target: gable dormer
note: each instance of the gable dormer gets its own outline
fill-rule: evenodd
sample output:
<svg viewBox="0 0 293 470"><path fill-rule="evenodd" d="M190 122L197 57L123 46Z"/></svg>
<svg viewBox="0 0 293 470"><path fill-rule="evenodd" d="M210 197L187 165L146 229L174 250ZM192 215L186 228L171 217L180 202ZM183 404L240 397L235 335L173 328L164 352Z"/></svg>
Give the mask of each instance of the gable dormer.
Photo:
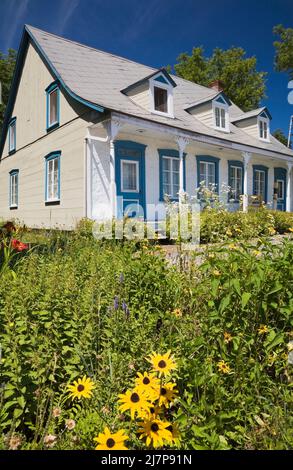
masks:
<svg viewBox="0 0 293 470"><path fill-rule="evenodd" d="M135 103L153 113L159 115L174 118L173 93L173 89L177 85L165 69L160 69L154 73L131 85L121 92L125 94L135 102Z"/></svg>
<svg viewBox="0 0 293 470"><path fill-rule="evenodd" d="M262 141L270 142L270 126L271 116L267 108L265 107L245 113L233 118L232 123L252 136Z"/></svg>
<svg viewBox="0 0 293 470"><path fill-rule="evenodd" d="M230 120L229 109L231 102L225 94L225 93L221 91L219 92L214 92L205 98L191 104L184 109L192 115L193 115L199 120L206 125L217 130L224 132L230 132Z"/></svg>

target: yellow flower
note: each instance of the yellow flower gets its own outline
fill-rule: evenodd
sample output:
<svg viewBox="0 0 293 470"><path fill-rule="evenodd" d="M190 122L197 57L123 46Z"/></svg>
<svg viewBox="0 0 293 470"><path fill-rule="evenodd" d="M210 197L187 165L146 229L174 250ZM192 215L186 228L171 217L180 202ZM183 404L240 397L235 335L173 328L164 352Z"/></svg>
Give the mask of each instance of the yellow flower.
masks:
<svg viewBox="0 0 293 470"><path fill-rule="evenodd" d="M222 360L218 362L217 367L218 365L218 370L223 373L226 374L228 374L230 371L231 370L228 364L227 364Z"/></svg>
<svg viewBox="0 0 293 470"><path fill-rule="evenodd" d="M126 435L124 430L120 430L116 433L112 434L111 433L108 427L105 427L104 432L105 433L99 433L98 437L94 438L94 439L98 444L96 448L94 449L99 450L129 450L124 446L124 441L128 439L128 436Z"/></svg>
<svg viewBox="0 0 293 470"><path fill-rule="evenodd" d="M90 398L92 395L92 391L95 387L94 383L90 379L85 376L81 379L79 378L78 380L73 382L73 385L68 385L67 387L69 392L71 392L69 396L74 400L76 398L81 399L82 397L86 398Z"/></svg>
<svg viewBox="0 0 293 470"><path fill-rule="evenodd" d="M177 368L177 367L170 350L168 352L163 355L152 353L147 360L152 364L153 370L159 373L159 376L163 375L167 375L173 370Z"/></svg>
<svg viewBox="0 0 293 470"><path fill-rule="evenodd" d="M292 233L293 231L293 227L291 227L287 230Z"/></svg>
<svg viewBox="0 0 293 470"><path fill-rule="evenodd" d="M132 390L128 390L125 394L119 394L119 402L121 402L119 408L122 412L130 410L131 418L133 420L135 416L135 412L139 414L143 411L148 411L151 405L145 393L140 390L136 389Z"/></svg>
<svg viewBox="0 0 293 470"><path fill-rule="evenodd" d="M138 372L138 376L135 380L136 387L135 388L139 391L144 393L151 401L157 398L159 387L160 389L160 383L158 378L153 375L155 374L145 372L142 374Z"/></svg>
<svg viewBox="0 0 293 470"><path fill-rule="evenodd" d="M268 230L268 231L270 235L274 235L276 232L276 231L273 227L269 227Z"/></svg>
<svg viewBox="0 0 293 470"><path fill-rule="evenodd" d="M213 253L209 253L208 256L209 259L211 259L215 258L215 254Z"/></svg>
<svg viewBox="0 0 293 470"><path fill-rule="evenodd" d="M254 256L258 256L261 255L261 251L257 250L253 250L252 253Z"/></svg>
<svg viewBox="0 0 293 470"><path fill-rule="evenodd" d="M166 421L162 421L158 418L154 417L151 417L138 425L142 426L137 430L141 434L140 439L146 436L146 445L149 446L152 444L154 448L164 445L164 442L172 443L172 433L167 429L171 423Z"/></svg>
<svg viewBox="0 0 293 470"><path fill-rule="evenodd" d="M179 446L181 437L180 436L180 432L177 423L171 423L169 427L167 429L171 432L172 436L172 444L173 444L178 447Z"/></svg>
<svg viewBox="0 0 293 470"><path fill-rule="evenodd" d="M167 407L167 409L177 396L178 395L178 391L173 388L176 387L176 383L174 383L168 382L170 383L163 384L159 390L159 406L165 405L163 406Z"/></svg>
<svg viewBox="0 0 293 470"><path fill-rule="evenodd" d="M228 247L230 250L237 250L237 246L236 245L232 243L233 244L229 244Z"/></svg>
<svg viewBox="0 0 293 470"><path fill-rule="evenodd" d="M258 329L258 334L263 335L261 334L266 334L269 330L267 326L265 325L260 325L260 327Z"/></svg>
<svg viewBox="0 0 293 470"><path fill-rule="evenodd" d="M221 275L221 272L219 270L215 269L216 270L212 270L214 271L212 272L214 276L218 276L217 277Z"/></svg>
<svg viewBox="0 0 293 470"><path fill-rule="evenodd" d="M239 233L240 233L243 231L239 228L237 226L234 230Z"/></svg>
<svg viewBox="0 0 293 470"><path fill-rule="evenodd" d="M232 236L232 231L229 229L226 230L226 235L228 236Z"/></svg>
<svg viewBox="0 0 293 470"><path fill-rule="evenodd" d="M233 338L231 334L228 332L224 332L224 342L227 344L231 342Z"/></svg>
<svg viewBox="0 0 293 470"><path fill-rule="evenodd" d="M172 313L174 313L172 314L179 318L180 317L182 317L182 310L179 308L175 308L177 309L174 309Z"/></svg>

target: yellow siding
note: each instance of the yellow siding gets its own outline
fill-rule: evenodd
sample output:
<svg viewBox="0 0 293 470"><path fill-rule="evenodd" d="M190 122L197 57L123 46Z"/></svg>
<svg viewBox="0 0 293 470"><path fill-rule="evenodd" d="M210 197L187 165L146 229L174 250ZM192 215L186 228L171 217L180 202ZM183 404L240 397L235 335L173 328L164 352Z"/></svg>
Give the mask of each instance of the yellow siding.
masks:
<svg viewBox="0 0 293 470"><path fill-rule="evenodd" d="M259 139L259 132L258 127L257 118L253 118L249 119L242 121L236 123L237 127L241 128L244 131L255 138Z"/></svg>
<svg viewBox="0 0 293 470"><path fill-rule="evenodd" d="M210 102L205 104L204 104L191 110L191 114L193 115L204 124L212 128L214 124L213 115L212 103Z"/></svg>
<svg viewBox="0 0 293 470"><path fill-rule="evenodd" d="M139 86L129 92L128 95L135 103L144 108L149 110L150 108L150 95L148 82Z"/></svg>
<svg viewBox="0 0 293 470"><path fill-rule="evenodd" d="M16 153L8 157L7 146L6 142L0 165L0 218L7 219L16 219L32 227L55 227L72 228L78 220L85 215L85 143L86 129L90 123L86 121L90 116L90 112L82 106L76 106L60 92L60 127L47 134L46 129L46 95L45 90L54 79L31 44L28 50L12 115L17 117L16 138ZM45 156L55 150L61 150L61 204L56 206L45 206ZM18 210L9 210L9 172L13 169L19 169L19 187Z"/></svg>

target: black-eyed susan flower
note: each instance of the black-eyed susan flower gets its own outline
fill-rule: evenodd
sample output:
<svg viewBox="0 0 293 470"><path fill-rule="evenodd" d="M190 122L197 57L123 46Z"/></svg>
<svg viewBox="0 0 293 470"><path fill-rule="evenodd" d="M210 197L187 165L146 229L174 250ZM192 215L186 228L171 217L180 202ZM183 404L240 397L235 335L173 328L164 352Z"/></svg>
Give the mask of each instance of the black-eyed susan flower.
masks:
<svg viewBox="0 0 293 470"><path fill-rule="evenodd" d="M262 335L267 333L269 330L267 326L262 324L258 329L258 334Z"/></svg>
<svg viewBox="0 0 293 470"><path fill-rule="evenodd" d="M225 374L228 374L230 371L231 370L229 365L222 360L218 362L217 366L219 371Z"/></svg>
<svg viewBox="0 0 293 470"><path fill-rule="evenodd" d="M140 435L140 439L146 437L146 445L149 446L152 444L154 448L156 448L164 445L164 443L172 443L172 433L167 429L171 423L166 421L163 421L157 417L151 417L143 422L138 423L140 427L138 431Z"/></svg>
<svg viewBox="0 0 293 470"><path fill-rule="evenodd" d="M92 394L92 391L95 387L94 383L90 379L85 376L83 378L73 382L73 384L67 386L69 392L71 392L69 396L74 400L75 398L79 399L84 398L91 398Z"/></svg>
<svg viewBox="0 0 293 470"><path fill-rule="evenodd" d="M172 313L174 313L172 314L178 318L181 318L182 316L182 310L179 308L175 308L177 309L174 309Z"/></svg>
<svg viewBox="0 0 293 470"><path fill-rule="evenodd" d="M131 419L134 419L136 413L139 414L144 411L148 411L151 405L151 404L144 392L135 388L136 389L126 391L126 394L119 394L119 400L120 404L119 409L123 412L129 410L131 415Z"/></svg>
<svg viewBox="0 0 293 470"><path fill-rule="evenodd" d="M160 389L159 392L159 406L163 406L163 405L168 408L173 401L174 403L174 401L178 394L178 392L175 388L177 383L173 383L169 382L170 383L163 384Z"/></svg>
<svg viewBox="0 0 293 470"><path fill-rule="evenodd" d="M181 438L179 429L178 424L174 422L175 423L171 423L169 427L168 425L167 431L168 429L171 433L172 437L172 444L173 444L178 447L180 443L180 440Z"/></svg>
<svg viewBox="0 0 293 470"><path fill-rule="evenodd" d="M170 350L168 351L164 355L153 353L151 354L147 360L152 364L153 370L159 373L159 376L165 375L165 376L169 374L171 371L177 368L176 364L174 360L173 356L171 356L171 352Z"/></svg>
<svg viewBox="0 0 293 470"><path fill-rule="evenodd" d="M135 380L135 384L137 389L145 394L150 401L152 401L156 399L158 395L158 393L160 386L160 382L159 380L154 374L145 372L142 374L138 372L138 376Z"/></svg>
<svg viewBox="0 0 293 470"><path fill-rule="evenodd" d="M116 433L111 433L108 427L105 427L104 431L103 433L99 433L98 437L94 438L94 439L98 444L95 449L98 450L129 450L125 447L124 443L128 438L128 436L126 435L124 430L120 430Z"/></svg>
<svg viewBox="0 0 293 470"><path fill-rule="evenodd" d="M224 332L224 342L227 344L231 342L233 338L231 334L228 332Z"/></svg>
<svg viewBox="0 0 293 470"><path fill-rule="evenodd" d="M138 417L144 419L142 420L147 420L151 418L152 417L156 418L155 417L159 416L163 409L163 408L157 405L153 404L151 404L149 410L144 411L144 409L142 412L138 413Z"/></svg>

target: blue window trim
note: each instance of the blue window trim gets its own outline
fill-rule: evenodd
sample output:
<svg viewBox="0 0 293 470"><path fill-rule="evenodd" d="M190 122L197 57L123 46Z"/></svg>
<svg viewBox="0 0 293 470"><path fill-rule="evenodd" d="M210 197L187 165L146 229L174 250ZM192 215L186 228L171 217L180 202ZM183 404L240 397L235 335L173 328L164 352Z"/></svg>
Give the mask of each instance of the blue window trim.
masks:
<svg viewBox="0 0 293 470"><path fill-rule="evenodd" d="M267 203L268 195L268 167L267 167L263 165L253 165L253 195L256 195L255 190L255 171L257 170L264 171L265 175L265 198L264 202Z"/></svg>
<svg viewBox="0 0 293 470"><path fill-rule="evenodd" d="M12 117L9 122L8 135L8 154L11 155L15 153L16 151L16 117ZM11 127L14 123L15 127L14 138L13 148L11 150L10 147L10 133Z"/></svg>
<svg viewBox="0 0 293 470"><path fill-rule="evenodd" d="M284 181L284 211L286 211L287 195L287 171L285 168L281 167L275 167L274 170L274 183L275 181L283 179Z"/></svg>
<svg viewBox="0 0 293 470"><path fill-rule="evenodd" d="M9 205L10 209L16 209L18 208L19 190L19 171L18 169L14 169L9 172ZM12 177L14 176L17 175L17 185L16 200L16 204L14 205L12 205Z"/></svg>
<svg viewBox="0 0 293 470"><path fill-rule="evenodd" d="M54 151L45 156L45 203L46 205L50 205L59 204L60 202L60 177L61 171L60 173L61 161L61 151ZM51 200L48 199L48 186L47 188L48 180L48 162L57 158L59 162L58 167L58 195L57 199Z"/></svg>
<svg viewBox="0 0 293 470"><path fill-rule="evenodd" d="M126 140L118 140L114 142L115 154L115 174L116 188L117 196L121 195L120 194L121 186L121 175L120 158L129 160L133 160L137 161L137 158L131 157L121 157L118 152L122 149L131 149L136 150L140 152L140 188L142 192L141 200L144 212L144 218L147 219L146 207L146 203L145 170L145 150L147 145L139 143L134 141ZM120 217L119 211L116 216Z"/></svg>
<svg viewBox="0 0 293 470"><path fill-rule="evenodd" d="M160 189L160 201L164 202L165 201L164 197L163 186L163 157L169 157L176 158L180 159L178 150L170 149L158 149L159 157L159 167ZM186 153L184 153L183 156L183 183L184 187L183 188L185 192L186 190ZM177 201L179 200L179 196L175 198L170 198L171 201Z"/></svg>
<svg viewBox="0 0 293 470"><path fill-rule="evenodd" d="M197 165L197 185L199 188L200 184L200 163L204 162L213 163L215 164L215 177L216 191L218 194L219 190L219 164L220 158L211 156L209 155L198 155L197 157L196 155Z"/></svg>
<svg viewBox="0 0 293 470"><path fill-rule="evenodd" d="M228 186L232 187L231 186L231 167L238 167L242 169L242 193L243 195L244 181L244 166L242 161L234 160L228 160ZM233 195L228 195L228 199L230 202L239 203L239 200L234 198ZM229 200L233 199L232 200L232 201Z"/></svg>
<svg viewBox="0 0 293 470"><path fill-rule="evenodd" d="M55 81L49 85L46 89L46 128L47 132L51 131L59 127L60 123L60 89L59 82ZM51 93L56 90L57 90L57 121L51 125L50 125L49 121L50 107L50 97Z"/></svg>

